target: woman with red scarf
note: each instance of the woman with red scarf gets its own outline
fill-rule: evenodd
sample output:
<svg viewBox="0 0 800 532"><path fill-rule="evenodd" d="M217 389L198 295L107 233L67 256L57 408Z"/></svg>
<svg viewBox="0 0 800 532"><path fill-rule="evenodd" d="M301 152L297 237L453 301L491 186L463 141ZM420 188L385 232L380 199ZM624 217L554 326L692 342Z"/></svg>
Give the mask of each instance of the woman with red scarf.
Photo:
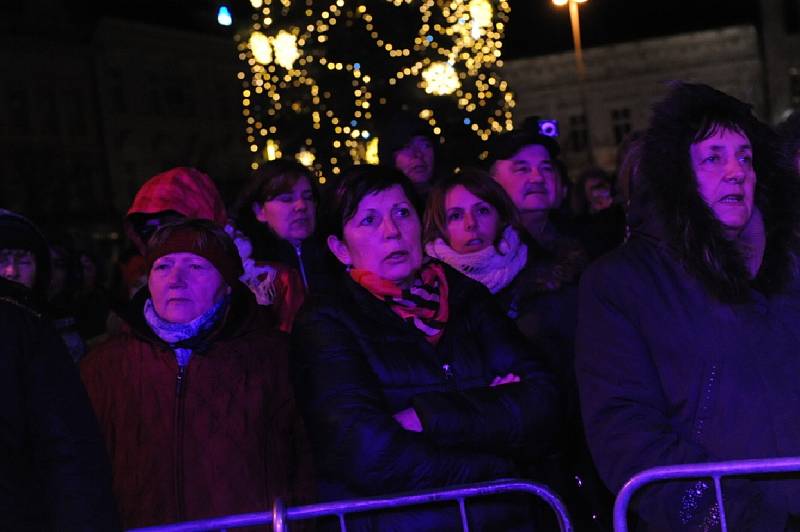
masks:
<svg viewBox="0 0 800 532"><path fill-rule="evenodd" d="M412 184L394 168L362 165L346 173L329 203L330 210L326 234L328 247L347 270L336 292L311 300L298 317L293 335L296 386L318 462L320 496L329 500L417 490L518 476L515 457L541 456L550 449L559 415L555 386L514 326L497 307L487 289L441 263L423 261L420 221L415 207ZM459 523L456 505L446 505L399 513L365 514L348 523L350 530L446 530ZM503 498L468 504L471 530L526 530L532 527L530 515L521 501Z"/></svg>

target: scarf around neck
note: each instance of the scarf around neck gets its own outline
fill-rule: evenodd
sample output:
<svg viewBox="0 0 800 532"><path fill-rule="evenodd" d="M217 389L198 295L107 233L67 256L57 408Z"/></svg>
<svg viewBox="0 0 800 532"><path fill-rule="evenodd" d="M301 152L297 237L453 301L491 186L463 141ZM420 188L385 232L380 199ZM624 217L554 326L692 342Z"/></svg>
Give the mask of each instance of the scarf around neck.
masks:
<svg viewBox="0 0 800 532"><path fill-rule="evenodd" d="M186 366L192 353L195 342L188 342L193 339L200 339L213 330L221 320L227 309L230 296L226 295L207 311L190 322L184 323L175 323L164 320L157 314L151 298L147 299L144 306L144 315L146 322L154 334L169 345L175 352L179 366Z"/></svg>
<svg viewBox="0 0 800 532"><path fill-rule="evenodd" d="M460 254L455 251L441 238L427 244L426 251L429 256L440 260L487 287L492 294L497 293L511 283L527 262L527 246L521 242L518 232L512 226L507 226L498 244L489 246L477 252Z"/></svg>
<svg viewBox="0 0 800 532"><path fill-rule="evenodd" d="M401 288L396 283L384 279L372 272L360 269L353 269L349 272L352 279L378 299L388 304L393 312L421 331L429 342L435 345L440 339L449 316L448 297L448 287L443 267L439 264L431 263L423 266L410 288Z"/></svg>

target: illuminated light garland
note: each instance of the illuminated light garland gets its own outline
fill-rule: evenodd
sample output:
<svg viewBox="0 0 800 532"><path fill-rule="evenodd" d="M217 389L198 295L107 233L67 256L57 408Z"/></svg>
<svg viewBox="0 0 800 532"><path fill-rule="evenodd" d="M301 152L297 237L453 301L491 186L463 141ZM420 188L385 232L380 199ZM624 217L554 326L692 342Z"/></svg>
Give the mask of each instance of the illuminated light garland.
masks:
<svg viewBox="0 0 800 532"><path fill-rule="evenodd" d="M386 5L418 10L419 25L408 44L393 42L379 33L375 15L368 9L366 0L249 0L255 11L249 29L236 36L238 53L244 68L236 76L242 83L242 104L251 151L267 160L282 156L277 139L284 145L306 119L317 141L306 138L302 145L296 141L285 144L297 159L301 158L316 170L339 174L343 164L377 161L377 140L372 134L374 121L391 98L387 92L410 80L422 93L451 98L463 115L458 121L481 140L513 127L512 112L515 102L507 84L494 70L502 65L502 40L510 11L508 0L384 0ZM348 50L349 57L329 57L326 47L341 36L333 30L355 31L358 24L365 31L368 41L384 54L386 66L396 63L396 68L381 74L357 51ZM332 77L350 81L351 94L323 89ZM436 112L429 108L423 117L435 131L442 132L444 123L437 122Z"/></svg>

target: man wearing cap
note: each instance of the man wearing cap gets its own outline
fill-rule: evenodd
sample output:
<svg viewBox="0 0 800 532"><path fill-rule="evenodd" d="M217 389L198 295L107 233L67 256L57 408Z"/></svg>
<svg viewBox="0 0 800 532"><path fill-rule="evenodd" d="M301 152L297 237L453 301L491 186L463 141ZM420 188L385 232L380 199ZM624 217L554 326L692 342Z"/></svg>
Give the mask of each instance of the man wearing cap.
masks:
<svg viewBox="0 0 800 532"><path fill-rule="evenodd" d="M576 284L580 274L588 262L586 251L578 240L570 235L568 224L557 214L566 194L564 166L558 158L560 148L553 138L542 135L526 128L502 134L495 138L490 146L488 160L491 175L505 190L519 211L523 225L527 231L527 244L537 250L540 256L548 258L551 265L547 273L551 278L546 283L557 286L564 284Z"/></svg>
<svg viewBox="0 0 800 532"><path fill-rule="evenodd" d="M268 510L276 497L295 503L310 498L311 472L302 425L297 414L288 376L287 341L239 278L243 267L235 245L222 228L208 220L189 219L161 226L149 240L145 255L149 284L133 300L136 313L123 331L92 351L81 364L81 374L104 433L112 464L114 489L125 528Z"/></svg>

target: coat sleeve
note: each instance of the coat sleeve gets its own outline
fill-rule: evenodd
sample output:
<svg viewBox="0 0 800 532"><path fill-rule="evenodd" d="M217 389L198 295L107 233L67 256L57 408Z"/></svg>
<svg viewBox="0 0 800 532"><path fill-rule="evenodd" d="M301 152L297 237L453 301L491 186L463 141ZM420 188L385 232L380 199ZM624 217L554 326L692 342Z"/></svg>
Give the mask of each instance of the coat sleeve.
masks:
<svg viewBox="0 0 800 532"><path fill-rule="evenodd" d="M23 362L23 377L27 395L27 413L35 470L43 485L42 497L52 514L54 526L62 530L116 530L120 528L111 488L110 470L96 421L74 364L57 334L43 322L37 322L28 330L33 347Z"/></svg>
<svg viewBox="0 0 800 532"><path fill-rule="evenodd" d="M662 388L657 369L650 355L646 341L638 327L634 308L627 308L621 295L631 291L631 275L595 267L585 273L580 285L578 331L576 342L576 371L586 435L593 458L601 476L613 493L617 493L628 479L646 469L657 466L706 462L710 459L705 449L679 434L670 421L667 401ZM718 520L713 482L705 481L660 483L643 489L634 501L633 509L655 529L684 530L717 530ZM753 523L762 512L763 497L749 481L735 480L724 484L725 504L729 524L735 530L766 530L782 528L783 524ZM615 279L625 279L626 287L615 284Z"/></svg>
<svg viewBox="0 0 800 532"><path fill-rule="evenodd" d="M330 310L311 310L300 314L293 332L293 353L295 389L303 411L314 449L317 468L323 476L342 481L351 489L363 494L376 494L464 483L508 476L514 471L511 461L489 454L441 448L433 443L424 433L412 433L401 428L386 403L377 376L372 372L354 331L358 329L338 312Z"/></svg>
<svg viewBox="0 0 800 532"><path fill-rule="evenodd" d="M423 393L414 397L413 405L422 422L424 430L441 445L464 445L494 452L503 452L524 449L527 457L540 457L550 449L557 436L561 413L558 395L553 375L544 366L511 320L504 315L488 293L483 294L476 291L475 296L470 298L470 329L475 337L460 342L475 342L484 355L484 365L490 375L484 385L461 391ZM520 377L520 382L490 387L491 378L512 373Z"/></svg>

